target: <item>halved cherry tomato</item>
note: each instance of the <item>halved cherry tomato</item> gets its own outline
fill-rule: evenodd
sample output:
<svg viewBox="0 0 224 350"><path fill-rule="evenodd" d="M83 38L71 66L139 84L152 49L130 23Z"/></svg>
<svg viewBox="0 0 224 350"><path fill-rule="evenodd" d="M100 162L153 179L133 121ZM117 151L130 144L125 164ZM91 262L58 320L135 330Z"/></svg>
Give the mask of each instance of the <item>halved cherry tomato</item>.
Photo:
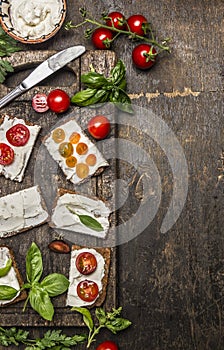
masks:
<svg viewBox="0 0 224 350"><path fill-rule="evenodd" d="M97 349L95 350L119 350L117 345L115 345L117 344L111 341L106 341L98 345Z"/></svg>
<svg viewBox="0 0 224 350"><path fill-rule="evenodd" d="M77 144L79 141L81 137L82 136L78 133L76 132L74 132L70 135L69 140L72 144Z"/></svg>
<svg viewBox="0 0 224 350"><path fill-rule="evenodd" d="M59 149L59 153L60 153L62 157L67 158L72 155L73 151L73 147L71 143L69 142L64 142L60 144Z"/></svg>
<svg viewBox="0 0 224 350"><path fill-rule="evenodd" d="M94 301L97 297L99 293L98 285L93 281L88 280L84 280L79 283L77 287L77 293L81 300L82 299L84 301L90 302Z"/></svg>
<svg viewBox="0 0 224 350"><path fill-rule="evenodd" d="M106 28L100 27L96 29L95 29L93 33L91 38L92 42L96 49L106 49L110 48L110 43L113 37L113 35L112 31Z"/></svg>
<svg viewBox="0 0 224 350"><path fill-rule="evenodd" d="M64 141L65 137L65 132L62 128L58 128L54 130L52 134L52 136L53 140L57 143L60 143Z"/></svg>
<svg viewBox="0 0 224 350"><path fill-rule="evenodd" d="M106 25L110 27L114 27L118 29L124 30L126 26L125 23L125 19L124 15L120 12L116 11L109 13L107 17L108 17L106 21Z"/></svg>
<svg viewBox="0 0 224 350"><path fill-rule="evenodd" d="M103 139L108 136L108 135L110 131L110 123L108 119L105 116L101 115L97 115L90 120L88 124L88 131L92 137L99 140Z"/></svg>
<svg viewBox="0 0 224 350"><path fill-rule="evenodd" d="M26 125L22 124L17 124L8 129L6 133L6 137L9 143L17 147L24 146L28 141L30 136L30 132Z"/></svg>
<svg viewBox="0 0 224 350"><path fill-rule="evenodd" d="M14 152L12 148L8 145L4 143L0 143L0 164L6 166L4 165L9 165L13 162L14 158Z"/></svg>
<svg viewBox="0 0 224 350"><path fill-rule="evenodd" d="M88 252L83 252L79 254L76 259L76 266L79 272L84 275L88 275L92 273L96 270L97 266L97 261L95 257L92 253Z"/></svg>
<svg viewBox="0 0 224 350"><path fill-rule="evenodd" d="M60 89L55 89L50 92L47 98L47 103L49 107L53 112L58 113L62 113L66 111L69 108L70 104L70 98L66 92Z"/></svg>
<svg viewBox="0 0 224 350"><path fill-rule="evenodd" d="M46 112L49 108L48 104L47 103L47 95L43 93L39 93L35 95L32 100L32 106L35 111L39 113L41 113Z"/></svg>
<svg viewBox="0 0 224 350"><path fill-rule="evenodd" d="M75 157L71 155L71 157L70 155L67 159L66 157L66 165L71 168L75 167L77 163L77 161L76 157Z"/></svg>
<svg viewBox="0 0 224 350"><path fill-rule="evenodd" d="M89 174L89 166L87 164L83 163L78 163L76 166L76 174L79 178L83 179L87 177Z"/></svg>
<svg viewBox="0 0 224 350"><path fill-rule="evenodd" d="M141 36L143 36L146 34L147 30L147 25L148 21L147 20L143 15L138 14L130 16L127 20L127 26L128 28L131 32Z"/></svg>
<svg viewBox="0 0 224 350"><path fill-rule="evenodd" d="M79 155L83 155L87 153L88 149L88 145L86 143L80 142L76 147L76 151Z"/></svg>
<svg viewBox="0 0 224 350"><path fill-rule="evenodd" d="M85 162L86 160L86 164L88 164L90 166L94 166L96 163L97 159L95 155L93 154L89 154L86 159Z"/></svg>

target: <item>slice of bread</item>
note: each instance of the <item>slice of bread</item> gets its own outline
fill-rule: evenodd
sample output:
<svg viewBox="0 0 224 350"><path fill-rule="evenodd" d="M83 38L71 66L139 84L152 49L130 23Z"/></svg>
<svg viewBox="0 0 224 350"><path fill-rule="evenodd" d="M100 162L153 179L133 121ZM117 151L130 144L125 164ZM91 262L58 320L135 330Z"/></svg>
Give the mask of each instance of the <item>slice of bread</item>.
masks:
<svg viewBox="0 0 224 350"><path fill-rule="evenodd" d="M21 182L24 176L25 171L32 151L37 137L39 132L41 128L39 125L35 125L25 121L23 119L14 117L7 114L3 114L0 118L0 137L1 143L4 143L11 147L14 153L14 158L11 164L5 166L0 164L0 174L4 175L5 177L15 181ZM28 129L30 134L27 142L24 146L16 147L11 144L6 137L6 133L10 128L15 126L17 124L21 124L25 125Z"/></svg>
<svg viewBox="0 0 224 350"><path fill-rule="evenodd" d="M5 245L0 245L0 261L5 257L3 256L7 256L7 259L11 259L12 261L12 266L10 270L6 276L2 277L0 277L0 286L3 285L7 285L12 286L13 280L15 284L14 286L16 286L20 288L23 284L23 280L20 273L16 263L14 254L12 250L12 249ZM15 303L20 301L26 299L27 295L26 291L22 290L18 295L18 296L8 301L1 301L0 299L0 306L3 307L7 305ZM8 279L10 279L10 282L8 282Z"/></svg>
<svg viewBox="0 0 224 350"><path fill-rule="evenodd" d="M67 301L67 305L72 306L98 307L102 305L105 300L107 291L108 280L111 258L111 248L105 248L99 247L89 248L77 245L72 245L70 269L69 275L70 285L68 291ZM83 302L77 295L75 299L73 293L74 293L77 283L83 280L88 280L97 282L98 285L99 281L95 278L96 274L93 273L89 275L80 275L76 278L74 278L74 269L76 269L75 264L75 255L79 254L80 251L89 251L93 253L98 253L103 258L104 262L103 272L103 276L101 280L102 288L99 292L98 296L93 303ZM77 305L75 300L79 300L78 301ZM97 270L101 266L97 266Z"/></svg>
<svg viewBox="0 0 224 350"><path fill-rule="evenodd" d="M4 196L0 198L0 238L4 238L16 235L18 233L26 231L33 227L38 226L46 222L49 216L38 186L34 186L29 188Z"/></svg>

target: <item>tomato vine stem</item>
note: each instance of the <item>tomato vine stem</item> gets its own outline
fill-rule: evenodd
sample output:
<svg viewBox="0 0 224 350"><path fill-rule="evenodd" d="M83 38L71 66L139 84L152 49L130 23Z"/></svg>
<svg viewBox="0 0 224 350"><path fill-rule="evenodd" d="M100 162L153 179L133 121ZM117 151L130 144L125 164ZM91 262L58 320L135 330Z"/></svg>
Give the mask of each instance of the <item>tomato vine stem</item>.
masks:
<svg viewBox="0 0 224 350"><path fill-rule="evenodd" d="M73 24L72 21L68 21L65 25L64 28L67 30L79 28L81 26L87 24L91 24L95 26L97 27L95 28L105 28L117 33L113 39L109 42L113 42L118 35L122 34L127 35L130 39L137 40L141 40L151 44L152 45L160 49L160 52L165 51L170 52L170 48L167 44L170 40L170 38L167 38L162 41L162 43L159 43L154 37L151 27L150 27L149 31L151 35L152 38L151 38L144 36L139 35L135 33L131 32L130 28L127 24L127 30L117 28L113 25L109 26L94 19L83 17L86 19L80 23L76 25ZM90 33L94 30L89 30L89 34ZM87 12L85 12L86 16Z"/></svg>

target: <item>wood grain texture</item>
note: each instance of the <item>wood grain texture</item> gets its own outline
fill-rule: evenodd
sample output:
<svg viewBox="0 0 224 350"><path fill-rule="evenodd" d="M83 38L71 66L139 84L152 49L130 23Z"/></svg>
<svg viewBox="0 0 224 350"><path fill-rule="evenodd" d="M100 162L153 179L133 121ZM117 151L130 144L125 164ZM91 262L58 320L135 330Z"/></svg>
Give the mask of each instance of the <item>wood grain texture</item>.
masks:
<svg viewBox="0 0 224 350"><path fill-rule="evenodd" d="M79 14L79 8L85 6L97 19L104 10L118 10L124 13L127 17L135 13L142 13L148 18L160 38L171 37L171 55L164 54L159 58L157 63L150 71L142 72L132 67L130 55L135 43L129 42L126 37L119 37L112 48L124 62L127 68L128 91L132 97L134 105L149 109L158 117L162 118L175 134L184 151L188 166L188 197L184 208L177 222L166 234L161 234L160 227L169 205L172 194L173 176L166 155L158 144L138 131L120 128L119 135L131 139L145 149L154 161L159 171L162 189L162 196L158 212L154 219L138 237L119 247L118 258L119 279L117 304L123 306L124 316L132 320L133 324L130 329L115 337L103 330L97 339L97 344L109 338L117 342L122 350L136 349L159 350L222 350L224 346L224 315L223 304L224 282L224 243L223 238L224 212L224 171L222 163L224 144L223 119L223 15L224 5L222 0L176 0L166 1L107 0L99 1L68 0L68 10L67 19L77 23L82 20ZM84 27L68 32L62 30L49 42L36 46L35 49L44 49L59 50L74 44L84 44L89 49L93 48L90 41L84 39ZM120 209L119 220L125 220L137 210L141 196L141 190L135 198L135 190L138 179L133 168L121 162L118 175L128 181L134 180L133 186L128 188L132 196L124 207ZM33 336L42 335L45 329L30 329ZM21 109L25 116L31 112L30 106L26 104ZM64 328L67 333L79 333L79 328ZM37 119L44 125L44 118L36 115ZM51 127L51 120L46 123ZM24 47L28 50L34 47ZM15 109L15 104L10 107Z"/></svg>

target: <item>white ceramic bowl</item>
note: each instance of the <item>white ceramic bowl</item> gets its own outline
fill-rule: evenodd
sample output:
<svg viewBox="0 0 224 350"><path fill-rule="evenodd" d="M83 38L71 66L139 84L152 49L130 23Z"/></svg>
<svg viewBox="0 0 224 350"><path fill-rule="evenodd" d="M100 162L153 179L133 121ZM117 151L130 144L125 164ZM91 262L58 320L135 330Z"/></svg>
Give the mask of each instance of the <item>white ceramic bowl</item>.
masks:
<svg viewBox="0 0 224 350"><path fill-rule="evenodd" d="M44 10L44 2L48 6L50 6L48 1L38 0L21 0L19 1L21 5L18 10L13 9L13 5L18 7L18 0L2 0L0 3L0 23L5 32L18 41L24 43L32 44L39 43L43 42L51 38L58 32L62 25L65 19L67 6L66 5L66 0L58 0L54 0L54 5L56 5L58 1L59 10L57 16L57 18L53 18L56 9L52 8L52 12L48 12L46 16L46 7ZM37 28L44 28L45 32L36 30L35 25L35 21L41 22L40 18L44 18L40 26ZM24 35L21 30L21 23L25 23L26 32L30 31ZM49 21L49 16L51 22L46 25L43 21ZM15 17L13 17L13 13L16 13ZM24 18L20 17L24 15ZM32 17L30 22L30 16Z"/></svg>

